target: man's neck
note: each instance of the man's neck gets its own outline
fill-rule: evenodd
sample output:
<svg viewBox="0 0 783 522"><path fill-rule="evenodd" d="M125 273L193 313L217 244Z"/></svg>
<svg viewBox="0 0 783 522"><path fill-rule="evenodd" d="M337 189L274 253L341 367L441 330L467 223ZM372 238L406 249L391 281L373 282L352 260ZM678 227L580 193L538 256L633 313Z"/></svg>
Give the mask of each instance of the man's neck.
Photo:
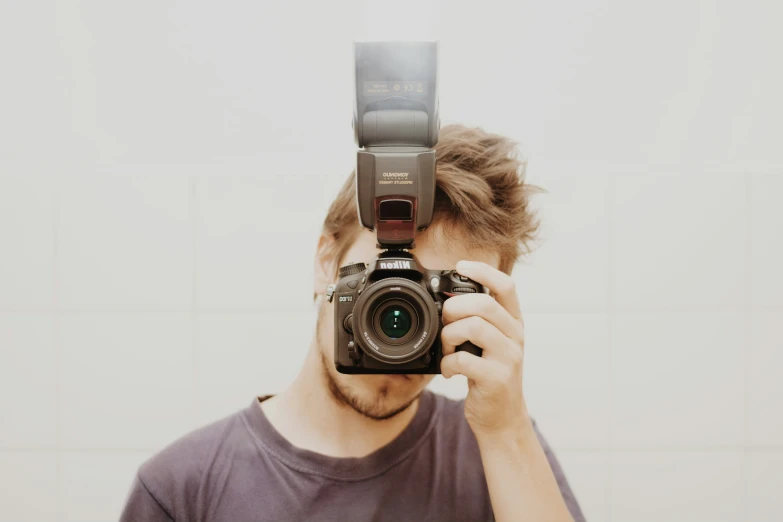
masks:
<svg viewBox="0 0 783 522"><path fill-rule="evenodd" d="M332 396L319 366L320 362L317 357L317 347L312 344L299 375L285 391L259 404L272 425L294 446L334 457L363 457L384 446L397 437L408 425L414 417L419 405L418 398L410 407L392 418L380 421L366 417L349 406L340 403Z"/></svg>

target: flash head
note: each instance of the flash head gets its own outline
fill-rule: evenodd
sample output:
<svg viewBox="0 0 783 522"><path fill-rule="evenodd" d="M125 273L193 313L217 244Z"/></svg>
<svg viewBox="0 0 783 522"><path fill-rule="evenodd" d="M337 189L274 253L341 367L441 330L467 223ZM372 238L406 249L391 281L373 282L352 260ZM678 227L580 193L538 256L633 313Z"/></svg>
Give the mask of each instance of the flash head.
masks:
<svg viewBox="0 0 783 522"><path fill-rule="evenodd" d="M430 225L434 208L436 155L433 148L437 143L440 124L437 91L437 42L394 42L354 42L355 80L355 100L353 122L355 140L358 147L356 167L356 191L359 220L366 229L375 230L379 246L383 248L413 248L415 233Z"/></svg>

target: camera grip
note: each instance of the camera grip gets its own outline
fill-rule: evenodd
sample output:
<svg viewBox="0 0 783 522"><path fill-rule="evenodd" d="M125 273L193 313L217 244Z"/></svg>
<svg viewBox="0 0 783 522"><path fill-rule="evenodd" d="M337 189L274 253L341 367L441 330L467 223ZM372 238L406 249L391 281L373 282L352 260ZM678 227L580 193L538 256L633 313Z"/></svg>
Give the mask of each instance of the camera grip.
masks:
<svg viewBox="0 0 783 522"><path fill-rule="evenodd" d="M468 341L456 347L456 351L465 351L471 353L476 356L481 357L483 352L482 348L478 347L472 343Z"/></svg>

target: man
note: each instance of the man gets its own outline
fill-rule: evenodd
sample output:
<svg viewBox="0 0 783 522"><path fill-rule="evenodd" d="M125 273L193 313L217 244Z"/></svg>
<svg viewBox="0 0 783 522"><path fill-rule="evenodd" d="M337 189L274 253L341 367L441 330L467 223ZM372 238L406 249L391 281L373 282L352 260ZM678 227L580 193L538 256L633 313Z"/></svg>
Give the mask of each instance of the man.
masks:
<svg viewBox="0 0 783 522"><path fill-rule="evenodd" d="M509 274L538 227L528 202L534 188L524 183L524 162L516 158L515 142L477 128L452 125L441 128L437 152L435 215L431 227L417 235L414 253L425 268L454 269L491 289L491 294L456 295L443 305L442 374L447 378L459 373L468 377L469 391L466 400L454 401L425 389L434 375L349 375L337 373L333 361L333 307L323 298L327 285L336 280L339 266L352 261L370 262L378 253L375 233L359 227L352 173L328 212L315 258L314 275L318 320L305 362L295 381L279 395L255 397L246 408L184 436L141 465L127 500L121 521L187 522L343 521L581 521L585 520L558 462L527 412L522 385L524 330L516 289ZM484 349L481 357L454 349L467 340Z"/></svg>

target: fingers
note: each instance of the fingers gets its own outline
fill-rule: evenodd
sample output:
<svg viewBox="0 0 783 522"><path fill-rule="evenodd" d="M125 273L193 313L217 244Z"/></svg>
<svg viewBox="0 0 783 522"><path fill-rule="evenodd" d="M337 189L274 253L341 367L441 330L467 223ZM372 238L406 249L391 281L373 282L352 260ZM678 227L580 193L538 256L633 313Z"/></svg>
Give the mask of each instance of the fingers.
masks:
<svg viewBox="0 0 783 522"><path fill-rule="evenodd" d="M457 263L457 270L459 274L466 276L487 287L491 291L495 298L509 313L514 318L520 320L522 316L514 282L510 276L491 266L485 263L477 261L468 261L462 260Z"/></svg>
<svg viewBox="0 0 783 522"><path fill-rule="evenodd" d="M524 329L522 323L511 315L497 300L486 294L464 294L447 299L443 305L442 314L444 325L472 316L479 316L495 326L505 335L517 343L522 344L524 337Z"/></svg>
<svg viewBox="0 0 783 522"><path fill-rule="evenodd" d="M480 316L470 316L442 327L441 336L442 351L445 356L456 352L456 347L468 341L483 349L483 358L488 359L500 359L505 361L514 356L511 352L522 352L521 347L513 342L496 327Z"/></svg>
<svg viewBox="0 0 783 522"><path fill-rule="evenodd" d="M485 263L476 261L460 261L457 265L457 271L488 288L492 295L483 294L469 294L451 297L443 303L442 317L444 325L441 332L443 358L441 362L441 372L447 378L456 374L462 374L478 384L486 386L493 382L506 384L512 381L515 375L521 375L524 349L524 326L515 284L510 276ZM456 352L456 347L468 341L483 349L483 356L479 357L467 352Z"/></svg>
<svg viewBox="0 0 783 522"><path fill-rule="evenodd" d="M493 363L486 359L474 355L468 352L456 352L442 358L441 363L441 373L443 377L448 379L454 375L462 375L477 382L486 382L490 380L494 372Z"/></svg>
<svg viewBox="0 0 783 522"><path fill-rule="evenodd" d="M463 375L481 388L485 389L496 388L506 389L520 375L519 368L514 366L476 356L468 352L455 352L443 358L441 362L441 372L444 378L449 378L455 375Z"/></svg>

